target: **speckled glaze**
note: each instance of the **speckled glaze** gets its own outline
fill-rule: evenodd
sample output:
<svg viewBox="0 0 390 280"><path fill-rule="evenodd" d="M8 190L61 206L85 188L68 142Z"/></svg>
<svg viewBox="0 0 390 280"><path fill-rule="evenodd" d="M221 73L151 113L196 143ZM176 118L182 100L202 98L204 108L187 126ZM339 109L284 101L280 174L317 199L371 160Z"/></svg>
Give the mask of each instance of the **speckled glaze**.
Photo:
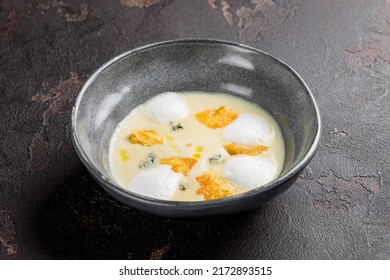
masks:
<svg viewBox="0 0 390 280"><path fill-rule="evenodd" d="M320 118L317 106L309 89L296 72L284 63L268 54L244 45L224 41L192 39L162 42L135 49L118 56L107 62L92 75L81 89L75 103L72 114L72 137L74 146L80 158L91 174L104 189L116 199L129 206L160 216L175 218L196 218L230 214L253 209L288 189L294 182L315 153L320 137ZM286 147L286 158L282 173L279 178L263 187L238 195L220 200L195 202L161 201L136 194L117 186L108 171L108 153L109 141L117 124L134 108L148 99L164 91L193 91L224 92L238 96L259 104L273 115L282 129Z"/></svg>

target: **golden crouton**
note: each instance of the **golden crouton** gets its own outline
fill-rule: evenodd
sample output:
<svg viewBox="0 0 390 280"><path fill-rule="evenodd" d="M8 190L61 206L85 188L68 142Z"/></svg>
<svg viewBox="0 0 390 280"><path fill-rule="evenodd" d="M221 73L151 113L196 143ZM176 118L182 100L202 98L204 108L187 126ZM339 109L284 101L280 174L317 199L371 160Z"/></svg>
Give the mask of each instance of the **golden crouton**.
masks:
<svg viewBox="0 0 390 280"><path fill-rule="evenodd" d="M238 113L236 112L232 109L227 109L226 110L224 106L222 106L217 109L206 110L199 113L195 115L198 121L203 124L210 128L220 128L225 126L229 124L235 119L238 117Z"/></svg>
<svg viewBox="0 0 390 280"><path fill-rule="evenodd" d="M250 146L240 145L234 143L230 143L224 145L225 150L231 155L245 154L253 156L261 154L263 152L268 150L268 147L261 145Z"/></svg>
<svg viewBox="0 0 390 280"><path fill-rule="evenodd" d="M232 184L219 173L211 171L209 171L199 176L197 176L196 179L201 186L196 192L199 195L203 195L204 200L209 200L218 199L231 196L239 193Z"/></svg>
<svg viewBox="0 0 390 280"><path fill-rule="evenodd" d="M145 146L151 146L155 144L162 144L164 139L164 138L158 135L156 131L150 130L139 130L133 129L130 136L129 137L130 142L133 144L139 144Z"/></svg>
<svg viewBox="0 0 390 280"><path fill-rule="evenodd" d="M188 158L164 158L166 159L161 159L160 162L162 164L167 164L172 166L172 170L177 173L181 173L186 176L188 175L188 173L196 163L197 161L196 159Z"/></svg>

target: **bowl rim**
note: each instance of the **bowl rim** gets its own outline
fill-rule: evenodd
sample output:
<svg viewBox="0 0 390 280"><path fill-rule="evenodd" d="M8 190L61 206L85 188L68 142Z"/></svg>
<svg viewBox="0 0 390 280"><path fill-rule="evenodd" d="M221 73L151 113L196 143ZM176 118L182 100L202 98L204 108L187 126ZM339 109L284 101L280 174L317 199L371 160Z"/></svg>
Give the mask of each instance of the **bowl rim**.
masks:
<svg viewBox="0 0 390 280"><path fill-rule="evenodd" d="M71 120L71 136L73 145L81 161L85 165L92 176L101 184L109 188L110 190L123 197L129 198L135 202L160 207L169 208L173 207L179 209L192 210L209 210L220 207L227 204L236 204L238 201L243 200L247 197L256 196L264 192L274 189L293 178L298 173L310 162L319 146L322 124L318 106L310 89L302 78L293 68L283 61L265 52L253 47L243 44L225 40L196 38L190 38L186 39L179 39L163 41L149 44L135 48L120 54L109 60L97 69L93 73L84 83L77 95L72 109ZM267 184L240 194L216 200L200 201L184 201L162 200L137 194L115 184L101 172L97 169L84 152L77 135L77 114L82 98L89 87L98 77L103 71L122 59L130 55L158 47L175 44L199 44L220 45L234 47L253 52L268 57L289 71L303 87L308 95L311 101L315 111L317 125L315 135L309 149L301 160L292 168L283 175Z"/></svg>

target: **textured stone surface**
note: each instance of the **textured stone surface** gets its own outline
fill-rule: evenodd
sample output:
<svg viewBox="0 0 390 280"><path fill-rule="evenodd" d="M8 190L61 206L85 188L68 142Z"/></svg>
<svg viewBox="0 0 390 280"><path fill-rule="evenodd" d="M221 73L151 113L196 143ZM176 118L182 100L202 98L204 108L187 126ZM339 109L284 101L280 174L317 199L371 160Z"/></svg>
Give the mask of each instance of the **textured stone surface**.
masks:
<svg viewBox="0 0 390 280"><path fill-rule="evenodd" d="M207 259L390 259L390 52L390 0L359 1L259 0L179 0L118 0L112 1L68 0L0 1L0 259ZM123 51L152 42L187 37L201 37L231 40L257 47L285 61L298 71L312 89L319 105L324 125L321 145L316 156L293 187L283 195L250 213L204 221L179 221L157 218L126 207L111 199L87 174L72 148L70 137L70 110L78 90L87 77L104 62Z"/></svg>

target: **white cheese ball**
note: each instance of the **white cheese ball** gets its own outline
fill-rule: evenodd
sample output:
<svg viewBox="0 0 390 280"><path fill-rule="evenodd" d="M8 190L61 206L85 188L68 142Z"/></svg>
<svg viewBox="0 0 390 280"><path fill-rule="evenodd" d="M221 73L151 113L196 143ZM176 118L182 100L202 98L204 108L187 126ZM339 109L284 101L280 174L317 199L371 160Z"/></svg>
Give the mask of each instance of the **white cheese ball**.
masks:
<svg viewBox="0 0 390 280"><path fill-rule="evenodd" d="M270 144L274 137L274 132L272 126L265 121L264 119L257 115L249 113L247 113L238 116L235 120L224 128L222 132L222 135L225 140L236 143L237 144L246 145Z"/></svg>
<svg viewBox="0 0 390 280"><path fill-rule="evenodd" d="M176 121L180 120L184 118L188 115L189 109L187 105L181 98L179 95L173 92L165 92L153 98L147 105L146 111L146 115L150 118L158 122L162 123L167 124L172 121Z"/></svg>
<svg viewBox="0 0 390 280"><path fill-rule="evenodd" d="M158 165L160 166L152 167L148 168L142 171L131 180L128 186L129 190L139 194L157 199L167 200L171 200L175 192L177 191L180 181L184 176L180 173L176 173L171 170L171 166L167 165Z"/></svg>
<svg viewBox="0 0 390 280"><path fill-rule="evenodd" d="M222 170L222 175L232 183L240 187L249 188L255 188L266 184L273 180L276 176L277 168L276 164L272 161L264 157L256 156L241 155L231 157L226 163Z"/></svg>

